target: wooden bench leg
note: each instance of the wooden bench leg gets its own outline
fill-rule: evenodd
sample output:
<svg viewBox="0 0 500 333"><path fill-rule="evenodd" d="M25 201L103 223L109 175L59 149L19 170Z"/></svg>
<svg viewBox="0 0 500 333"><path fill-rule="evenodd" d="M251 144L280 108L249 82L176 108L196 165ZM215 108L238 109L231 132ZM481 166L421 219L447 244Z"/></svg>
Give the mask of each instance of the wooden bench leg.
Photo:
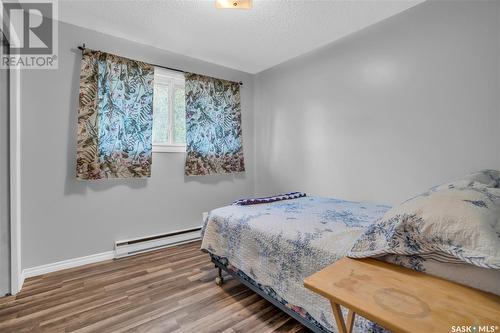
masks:
<svg viewBox="0 0 500 333"><path fill-rule="evenodd" d="M340 305L332 301L331 302L332 310L336 321L339 333L350 333L352 332L355 316L355 312L351 310L349 310L347 318L347 326L344 320L340 306Z"/></svg>
<svg viewBox="0 0 500 333"><path fill-rule="evenodd" d="M355 316L355 312L351 310L349 310L347 318L346 329L347 327L347 333L351 333L353 328Z"/></svg>

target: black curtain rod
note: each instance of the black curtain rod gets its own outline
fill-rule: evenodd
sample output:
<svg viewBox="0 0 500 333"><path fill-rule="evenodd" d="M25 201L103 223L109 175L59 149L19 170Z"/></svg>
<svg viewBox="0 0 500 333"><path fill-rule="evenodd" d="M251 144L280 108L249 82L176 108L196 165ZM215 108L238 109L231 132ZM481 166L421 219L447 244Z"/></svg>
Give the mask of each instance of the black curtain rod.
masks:
<svg viewBox="0 0 500 333"><path fill-rule="evenodd" d="M153 66L166 69L169 70L178 72L183 73L189 73L183 70L169 67L159 65L151 64ZM85 44L84 42L82 46L78 46L78 50L79 48L82 52L82 56L86 48ZM238 81L239 85L242 86L243 84L243 82L242 81Z"/></svg>

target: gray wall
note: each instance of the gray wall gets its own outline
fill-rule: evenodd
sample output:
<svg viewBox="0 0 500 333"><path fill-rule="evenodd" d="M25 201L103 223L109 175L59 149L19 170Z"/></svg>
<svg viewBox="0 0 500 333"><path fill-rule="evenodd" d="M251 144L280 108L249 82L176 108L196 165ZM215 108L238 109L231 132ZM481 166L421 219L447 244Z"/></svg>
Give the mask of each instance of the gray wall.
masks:
<svg viewBox="0 0 500 333"><path fill-rule="evenodd" d="M201 213L243 196L295 190L303 190L314 194L352 199L394 203L447 179L481 168L500 168L500 69L499 2L446 2L425 3L335 43L254 76L70 25L61 24L59 49L60 68L56 71L23 71L22 76L22 267L26 268L62 260L112 250L113 241L199 226ZM80 53L75 47L83 42L90 47L149 62L228 79L245 81L242 94L244 146L247 169L246 175L185 178L183 174L184 154L154 153L152 178L148 180L81 182L74 180Z"/></svg>
<svg viewBox="0 0 500 333"><path fill-rule="evenodd" d="M22 213L22 267L26 268L58 261L112 250L114 241L200 226L202 212L226 204L239 197L254 194L253 102L253 76L212 64L199 61L71 25L61 23L59 30L59 69L54 71L40 70L27 70L22 72ZM244 149L247 167L247 174L235 176L183 177L184 153L153 153L152 179L144 180L115 180L88 182L75 180L76 133L80 59L82 54L75 48L84 41L89 47L144 61L236 81L243 80L242 97L242 114Z"/></svg>
<svg viewBox="0 0 500 333"><path fill-rule="evenodd" d="M429 1L316 51L292 60L259 74L256 79L256 193L261 194L298 190L318 195L379 202L396 203L431 186L468 172L484 168L500 168L500 91L499 1Z"/></svg>
<svg viewBox="0 0 500 333"><path fill-rule="evenodd" d="M0 296L10 292L10 224L9 175L9 85L8 71L4 69L0 69ZM0 45L2 51L3 49Z"/></svg>

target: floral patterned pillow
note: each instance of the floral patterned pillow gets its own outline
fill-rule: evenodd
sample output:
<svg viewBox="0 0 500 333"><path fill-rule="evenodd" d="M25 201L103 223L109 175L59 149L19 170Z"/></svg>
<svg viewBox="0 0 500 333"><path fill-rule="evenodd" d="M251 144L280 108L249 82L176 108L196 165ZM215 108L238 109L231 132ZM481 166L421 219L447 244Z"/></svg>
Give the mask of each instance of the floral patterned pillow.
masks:
<svg viewBox="0 0 500 333"><path fill-rule="evenodd" d="M489 187L500 188L500 171L487 169L476 172L472 173L457 180L459 181L463 180L463 181L483 183Z"/></svg>
<svg viewBox="0 0 500 333"><path fill-rule="evenodd" d="M388 211L383 218L371 225L355 242L347 256L355 258L377 257L389 254L414 255L430 258L445 262L456 262L473 264L480 267L500 269L500 188L494 188L482 183L467 180L463 180L435 188L421 195L411 199Z"/></svg>

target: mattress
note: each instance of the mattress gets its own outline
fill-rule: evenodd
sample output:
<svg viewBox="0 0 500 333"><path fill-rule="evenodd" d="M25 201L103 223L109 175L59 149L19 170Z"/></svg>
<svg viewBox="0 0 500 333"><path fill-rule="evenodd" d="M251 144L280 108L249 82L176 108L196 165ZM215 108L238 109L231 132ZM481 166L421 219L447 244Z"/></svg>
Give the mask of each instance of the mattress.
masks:
<svg viewBox="0 0 500 333"><path fill-rule="evenodd" d="M469 264L444 262L438 261L432 258L427 258L419 256L386 255L377 259L402 266L417 271L424 272L427 274L432 275L461 284L498 295L500 295L500 270L484 268Z"/></svg>

